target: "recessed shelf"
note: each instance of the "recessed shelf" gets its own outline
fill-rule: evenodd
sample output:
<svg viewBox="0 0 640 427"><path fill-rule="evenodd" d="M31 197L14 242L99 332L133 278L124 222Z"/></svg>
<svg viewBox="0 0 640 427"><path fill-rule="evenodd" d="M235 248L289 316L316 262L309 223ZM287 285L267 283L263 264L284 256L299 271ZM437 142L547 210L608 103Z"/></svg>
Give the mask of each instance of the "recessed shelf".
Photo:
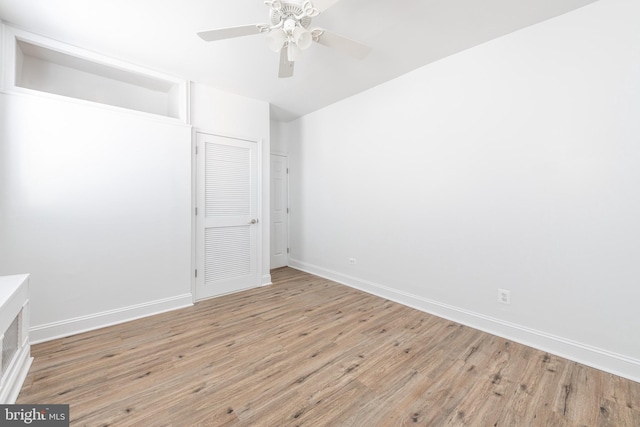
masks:
<svg viewBox="0 0 640 427"><path fill-rule="evenodd" d="M7 27L8 42L4 46L14 54L14 65L7 81L9 87L21 88L51 94L178 119L187 122L186 111L187 100L186 81L166 77L154 72L145 73L142 69L100 56L38 36Z"/></svg>

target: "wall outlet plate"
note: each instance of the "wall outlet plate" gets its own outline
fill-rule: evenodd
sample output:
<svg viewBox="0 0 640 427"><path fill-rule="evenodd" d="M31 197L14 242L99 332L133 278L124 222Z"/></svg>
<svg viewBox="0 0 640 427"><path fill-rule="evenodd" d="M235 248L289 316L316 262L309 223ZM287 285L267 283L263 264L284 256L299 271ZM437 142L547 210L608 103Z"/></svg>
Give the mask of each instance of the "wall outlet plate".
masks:
<svg viewBox="0 0 640 427"><path fill-rule="evenodd" d="M504 304L510 304L510 291L508 290L502 289L498 289L498 302Z"/></svg>

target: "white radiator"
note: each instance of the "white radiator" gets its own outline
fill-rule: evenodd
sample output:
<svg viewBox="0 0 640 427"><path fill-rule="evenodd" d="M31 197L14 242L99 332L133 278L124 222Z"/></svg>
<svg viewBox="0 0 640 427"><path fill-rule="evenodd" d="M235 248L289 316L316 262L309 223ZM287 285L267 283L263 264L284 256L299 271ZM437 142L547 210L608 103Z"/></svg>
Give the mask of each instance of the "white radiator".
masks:
<svg viewBox="0 0 640 427"><path fill-rule="evenodd" d="M0 400L0 404L10 404L15 403L32 361L30 354L29 333L29 300L28 275L15 275L13 276L0 276Z"/></svg>

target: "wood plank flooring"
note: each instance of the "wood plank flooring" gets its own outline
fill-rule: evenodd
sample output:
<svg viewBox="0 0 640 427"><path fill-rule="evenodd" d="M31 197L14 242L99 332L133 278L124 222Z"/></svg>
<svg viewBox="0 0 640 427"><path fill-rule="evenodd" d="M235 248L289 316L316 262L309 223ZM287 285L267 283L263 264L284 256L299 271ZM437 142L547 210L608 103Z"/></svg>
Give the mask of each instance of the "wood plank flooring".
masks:
<svg viewBox="0 0 640 427"><path fill-rule="evenodd" d="M17 403L70 403L71 426L497 426L640 426L640 384L606 373L301 272L286 268L273 271L273 285L197 303L192 307L33 346L34 362Z"/></svg>

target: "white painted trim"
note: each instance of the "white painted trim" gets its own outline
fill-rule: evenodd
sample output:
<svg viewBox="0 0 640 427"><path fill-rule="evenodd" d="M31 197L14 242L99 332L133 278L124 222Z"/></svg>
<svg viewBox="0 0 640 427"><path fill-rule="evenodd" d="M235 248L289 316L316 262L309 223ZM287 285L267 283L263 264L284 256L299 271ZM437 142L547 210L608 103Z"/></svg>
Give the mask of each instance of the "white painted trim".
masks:
<svg viewBox="0 0 640 427"><path fill-rule="evenodd" d="M264 150L264 140L260 137L257 141L258 152L257 155L257 180L258 178L257 189L257 218L259 218L257 234L258 232L257 241L257 271L259 283L259 287L263 284L262 280L263 272L263 268L266 262L265 257L266 256L263 245L264 240L263 238L264 226L269 227L269 223L264 219L269 216L265 214L264 197L265 186L269 186L269 182L264 180L264 161L265 157Z"/></svg>
<svg viewBox="0 0 640 427"><path fill-rule="evenodd" d="M197 207L197 170L198 160L196 152L197 148L197 135L198 131L196 127L192 126L191 131L191 183L191 269L190 273L191 281L192 304L196 302L196 281L195 272L197 268L196 252L197 248L197 216L194 211Z"/></svg>
<svg viewBox="0 0 640 427"><path fill-rule="evenodd" d="M80 333L98 329L178 309L188 307L193 305L193 297L191 293L126 307L78 317L42 325L34 326L30 328L31 343L35 344Z"/></svg>
<svg viewBox="0 0 640 427"><path fill-rule="evenodd" d="M191 128L191 125L185 123L179 119L164 116L157 114L144 112L123 107L114 106L60 95L52 94L24 88L17 87L10 90L0 88L0 93L9 96L38 98L55 102L65 102L71 104L81 105L85 107L108 111L115 113L138 116L141 119L152 121L184 128Z"/></svg>
<svg viewBox="0 0 640 427"><path fill-rule="evenodd" d="M0 70L0 92L7 86L6 79L6 74L9 72L5 68L9 62L8 63L9 58L6 57L6 50L5 46L6 34L6 24L0 18L0 64L3 64Z"/></svg>
<svg viewBox="0 0 640 427"><path fill-rule="evenodd" d="M1 390L0 399L0 404L14 404L20 392L29 371L31 365L33 361L33 357L30 357L30 346L28 345L19 348L19 353L15 355L14 359L9 368L10 373L6 378Z"/></svg>
<svg viewBox="0 0 640 427"><path fill-rule="evenodd" d="M180 116L185 124L191 126L191 89L192 85L190 80L181 80L179 84L181 92L185 95L183 97L185 102L180 104Z"/></svg>
<svg viewBox="0 0 640 427"><path fill-rule="evenodd" d="M286 175L287 197L287 214L286 218L287 224L287 240L286 263L287 267L290 263L291 239L291 222L292 214L291 205L292 207L291 198L291 185L290 176L291 168L289 155L288 154L283 157L286 157L286 165L287 171Z"/></svg>
<svg viewBox="0 0 640 427"><path fill-rule="evenodd" d="M213 130L210 128L205 128L193 126L195 136L200 133L209 135L213 136L217 136L225 138L235 139L258 144L258 143L262 144L263 139L258 137L251 137L246 135L242 135L233 133L217 131Z"/></svg>
<svg viewBox="0 0 640 427"><path fill-rule="evenodd" d="M390 287L357 278L290 258L290 267L313 274L404 305L440 317L498 336L616 375L635 381L640 383L640 360L561 337L449 305L397 290Z"/></svg>
<svg viewBox="0 0 640 427"><path fill-rule="evenodd" d="M266 274L262 276L261 286L265 286L273 284L272 283L272 279L270 274Z"/></svg>

